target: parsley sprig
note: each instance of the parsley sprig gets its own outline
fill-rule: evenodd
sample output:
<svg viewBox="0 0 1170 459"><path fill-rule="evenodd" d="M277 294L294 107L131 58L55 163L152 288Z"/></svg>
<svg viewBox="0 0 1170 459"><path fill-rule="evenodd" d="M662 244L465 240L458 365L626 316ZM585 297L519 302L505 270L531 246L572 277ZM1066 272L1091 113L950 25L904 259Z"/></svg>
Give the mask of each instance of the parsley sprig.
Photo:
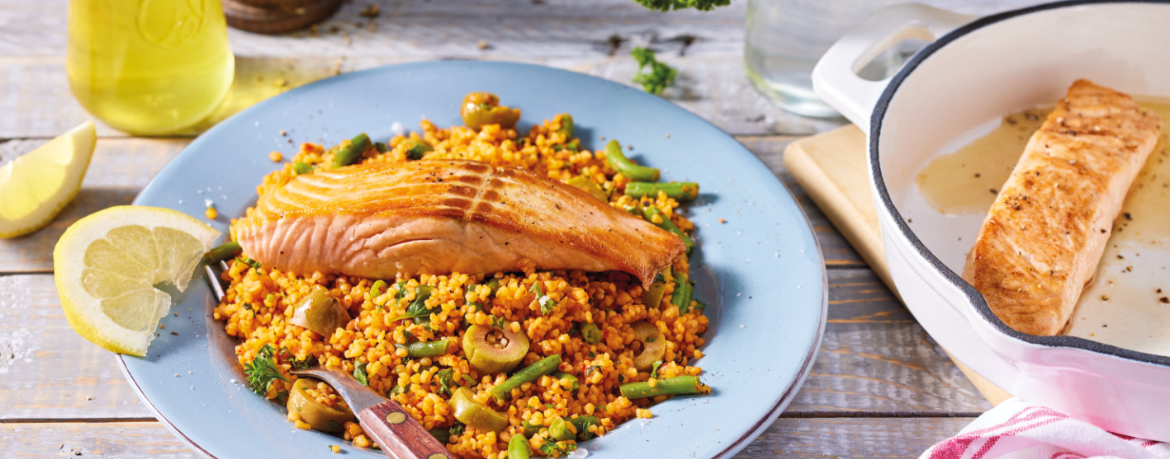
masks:
<svg viewBox="0 0 1170 459"><path fill-rule="evenodd" d="M428 285L421 285L417 288L416 297L407 308L404 314L390 320L390 322L394 322L405 319L414 319L416 324L423 322L425 318L430 316L434 311L427 308L425 303L430 297L432 293L432 287Z"/></svg>
<svg viewBox="0 0 1170 459"><path fill-rule="evenodd" d="M250 363L244 364L247 383L250 389L254 392L260 395L265 395L272 382L278 379L287 383L289 380L281 374L276 364L274 356L275 350L271 344L266 344L259 351L254 359Z"/></svg>
<svg viewBox="0 0 1170 459"><path fill-rule="evenodd" d="M664 63L657 61L655 51L640 47L635 47L631 52L639 67L632 81L641 85L646 92L657 95L661 95L665 88L673 84L677 75L677 70Z"/></svg>

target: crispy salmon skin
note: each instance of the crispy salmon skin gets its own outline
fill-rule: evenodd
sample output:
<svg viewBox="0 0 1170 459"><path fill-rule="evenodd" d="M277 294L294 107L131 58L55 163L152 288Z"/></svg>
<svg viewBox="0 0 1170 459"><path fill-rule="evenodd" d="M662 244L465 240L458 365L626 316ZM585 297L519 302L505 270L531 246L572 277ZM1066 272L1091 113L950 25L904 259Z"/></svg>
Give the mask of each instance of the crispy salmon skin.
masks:
<svg viewBox="0 0 1170 459"><path fill-rule="evenodd" d="M646 287L685 250L682 240L652 224L613 207L579 189L520 169L467 160L422 160L396 164L368 163L302 175L263 195L248 215L232 226L244 252L261 263L297 273L323 272L384 279L421 274L489 274L503 271L542 270L623 271L635 275Z"/></svg>
<svg viewBox="0 0 1170 459"><path fill-rule="evenodd" d="M1056 335L1063 331L1085 286L1092 279L1128 190L1155 146L1161 131L1161 118L1137 105L1131 97L1085 80L1077 80L1029 142L1006 184L1001 189L966 259L962 277L981 293L996 316L1012 329L1034 335Z"/></svg>

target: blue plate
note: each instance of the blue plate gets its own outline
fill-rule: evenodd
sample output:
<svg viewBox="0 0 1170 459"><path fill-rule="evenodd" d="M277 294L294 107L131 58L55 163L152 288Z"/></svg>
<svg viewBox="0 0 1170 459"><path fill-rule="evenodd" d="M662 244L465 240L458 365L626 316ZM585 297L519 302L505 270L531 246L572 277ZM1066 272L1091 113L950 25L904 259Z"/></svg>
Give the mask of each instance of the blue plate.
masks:
<svg viewBox="0 0 1170 459"><path fill-rule="evenodd" d="M771 424L793 397L810 369L824 329L827 291L824 263L809 223L791 195L763 163L730 136L704 120L657 96L595 77L538 66L494 62L448 61L389 66L343 75L295 89L235 115L199 137L158 174L134 204L172 208L204 220L205 199L214 202L221 216L213 226L226 233L226 221L254 203L260 178L279 167L267 158L274 149L291 158L300 142L313 141L331 145L362 131L379 141L390 138L395 121L416 132L423 117L440 126L461 124L458 105L466 92L487 91L499 95L504 104L524 110L521 129L565 111L575 116L577 134L590 150L602 145L601 137L635 145L630 156L663 171L664 180L699 181L703 195L689 209L699 244L691 267L697 282L696 297L708 303L707 315L712 319L699 365L714 393L704 397L677 397L653 407L654 418L629 421L607 435L581 444L595 459L648 457L707 458L733 456ZM324 433L297 430L287 419L284 409L253 394L245 385L231 348L235 343L210 316L213 295L203 281L197 278L177 301L146 358L119 356L126 376L160 421L198 450L214 457L336 457L326 446L339 443L353 457L385 457L376 451L362 450Z"/></svg>

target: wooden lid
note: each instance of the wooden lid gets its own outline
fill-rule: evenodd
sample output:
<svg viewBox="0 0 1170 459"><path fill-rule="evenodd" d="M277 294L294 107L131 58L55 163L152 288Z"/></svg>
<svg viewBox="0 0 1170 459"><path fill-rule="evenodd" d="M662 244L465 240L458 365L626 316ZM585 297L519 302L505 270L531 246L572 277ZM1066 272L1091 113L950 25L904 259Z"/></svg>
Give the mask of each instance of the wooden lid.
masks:
<svg viewBox="0 0 1170 459"><path fill-rule="evenodd" d="M323 21L332 15L341 5L343 0L222 0L225 17L228 25L234 28L257 33L274 34L293 31Z"/></svg>

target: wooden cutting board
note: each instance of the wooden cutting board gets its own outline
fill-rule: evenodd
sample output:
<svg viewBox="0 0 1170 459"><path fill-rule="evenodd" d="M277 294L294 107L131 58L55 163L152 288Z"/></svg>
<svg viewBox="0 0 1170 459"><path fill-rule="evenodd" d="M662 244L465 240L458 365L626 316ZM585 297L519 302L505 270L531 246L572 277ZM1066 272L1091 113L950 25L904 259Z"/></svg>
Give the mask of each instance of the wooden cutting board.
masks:
<svg viewBox="0 0 1170 459"><path fill-rule="evenodd" d="M867 170L866 137L854 124L791 143L784 152L785 165L814 202L890 289L897 295L897 290L890 278L881 240L877 214L870 189ZM1013 396L980 376L952 357L955 364L989 402L994 406Z"/></svg>

